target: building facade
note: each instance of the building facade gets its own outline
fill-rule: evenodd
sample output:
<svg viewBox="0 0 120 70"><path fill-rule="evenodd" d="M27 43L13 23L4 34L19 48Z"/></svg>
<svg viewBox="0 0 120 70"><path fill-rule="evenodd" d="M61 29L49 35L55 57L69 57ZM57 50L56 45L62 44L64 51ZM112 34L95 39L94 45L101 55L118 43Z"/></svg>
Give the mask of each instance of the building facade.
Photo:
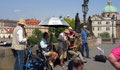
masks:
<svg viewBox="0 0 120 70"><path fill-rule="evenodd" d="M10 20L0 19L0 38L12 38L13 31L14 29L17 25L17 22L19 21ZM27 24L25 27L26 31L28 36L31 36L34 29L39 28L37 29L41 30L41 32L48 32L48 27L41 26L37 25L41 22L35 19L28 19L30 20L26 20L26 24Z"/></svg>
<svg viewBox="0 0 120 70"><path fill-rule="evenodd" d="M41 26L37 25L41 22L35 19L30 19L26 21L26 25L27 24L25 28L28 36L31 36L34 29L38 28L41 32L48 32L48 27Z"/></svg>
<svg viewBox="0 0 120 70"><path fill-rule="evenodd" d="M98 15L94 15L92 18L92 29L95 36L96 37L101 37L101 34L105 32L108 32L111 38L112 36L112 31L113 29L113 34L116 39L116 21L112 22L111 19L112 18L105 18L103 17Z"/></svg>
<svg viewBox="0 0 120 70"><path fill-rule="evenodd" d="M17 21L12 20L8 20L0 19L0 38L11 38L12 36L12 35L14 28L17 24L16 25Z"/></svg>
<svg viewBox="0 0 120 70"><path fill-rule="evenodd" d="M113 6L111 1L109 1L108 4L104 9L102 15L93 15L91 21L92 19L92 29L95 36L96 37L101 37L101 34L105 32L109 33L109 34L112 39L112 33L115 39L117 36L116 30L117 32L116 25L117 27L116 22L119 18L119 14L117 8ZM114 20L110 19L112 18L113 15L115 18Z"/></svg>

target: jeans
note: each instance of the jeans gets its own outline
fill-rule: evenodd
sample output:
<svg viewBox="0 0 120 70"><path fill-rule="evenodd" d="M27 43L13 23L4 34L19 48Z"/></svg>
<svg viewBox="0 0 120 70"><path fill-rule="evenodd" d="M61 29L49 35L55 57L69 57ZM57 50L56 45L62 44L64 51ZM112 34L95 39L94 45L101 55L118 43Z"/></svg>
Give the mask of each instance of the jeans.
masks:
<svg viewBox="0 0 120 70"><path fill-rule="evenodd" d="M15 59L14 70L23 70L24 62L25 55L25 51L23 50L15 50Z"/></svg>
<svg viewBox="0 0 120 70"><path fill-rule="evenodd" d="M82 55L84 58L84 47L86 50L86 57L89 57L89 50L88 43L83 43L82 50Z"/></svg>

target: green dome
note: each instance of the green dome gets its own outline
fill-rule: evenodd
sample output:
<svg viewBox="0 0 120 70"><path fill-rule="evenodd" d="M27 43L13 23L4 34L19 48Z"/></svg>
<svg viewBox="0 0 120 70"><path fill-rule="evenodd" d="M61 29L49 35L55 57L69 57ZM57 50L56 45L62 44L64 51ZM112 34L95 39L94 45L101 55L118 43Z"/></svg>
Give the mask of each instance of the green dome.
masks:
<svg viewBox="0 0 120 70"><path fill-rule="evenodd" d="M104 13L115 12L113 13L117 12L118 14L118 12L117 8L111 5L109 5L105 7L103 11L103 13Z"/></svg>
<svg viewBox="0 0 120 70"><path fill-rule="evenodd" d="M113 6L111 1L109 1L107 6L104 8L103 13L118 13L118 12L117 8Z"/></svg>

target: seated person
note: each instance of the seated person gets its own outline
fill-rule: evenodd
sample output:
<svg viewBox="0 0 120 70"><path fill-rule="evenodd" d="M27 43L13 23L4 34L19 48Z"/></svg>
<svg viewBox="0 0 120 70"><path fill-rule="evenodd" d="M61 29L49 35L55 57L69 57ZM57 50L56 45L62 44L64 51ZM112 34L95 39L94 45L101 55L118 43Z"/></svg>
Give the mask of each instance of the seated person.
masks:
<svg viewBox="0 0 120 70"><path fill-rule="evenodd" d="M50 51L50 47L52 44L53 43L49 43L48 38L48 33L46 31L43 35L43 37L40 42L40 45L42 49L42 53L46 56L51 56L51 57L49 61L50 65L54 66L53 65L54 61L57 59L58 55L56 52Z"/></svg>
<svg viewBox="0 0 120 70"><path fill-rule="evenodd" d="M108 57L109 62L118 70L120 70L120 46L118 46L118 47L112 50Z"/></svg>
<svg viewBox="0 0 120 70"><path fill-rule="evenodd" d="M69 45L68 52L68 53L73 55L72 59L76 57L79 57L82 62L86 63L86 62L83 58L81 52L78 51L78 50L80 46L81 44L82 46L82 40L80 39L78 34L75 34L74 44L70 46ZM81 41L80 42L80 40L81 40Z"/></svg>

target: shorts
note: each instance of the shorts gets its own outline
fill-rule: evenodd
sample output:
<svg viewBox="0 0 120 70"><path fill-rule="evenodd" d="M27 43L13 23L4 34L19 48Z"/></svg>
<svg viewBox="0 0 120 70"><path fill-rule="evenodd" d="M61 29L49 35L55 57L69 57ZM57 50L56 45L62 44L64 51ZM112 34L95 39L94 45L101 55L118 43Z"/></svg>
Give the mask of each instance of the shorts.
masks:
<svg viewBox="0 0 120 70"><path fill-rule="evenodd" d="M58 50L58 54L60 58L61 59L65 59L67 56L67 51L66 51L62 48L59 47Z"/></svg>
<svg viewBox="0 0 120 70"><path fill-rule="evenodd" d="M50 52L46 52L45 51L44 56L49 56Z"/></svg>
<svg viewBox="0 0 120 70"><path fill-rule="evenodd" d="M118 48L113 49L111 53L114 55L118 62L119 60L120 62L120 46L116 47Z"/></svg>

